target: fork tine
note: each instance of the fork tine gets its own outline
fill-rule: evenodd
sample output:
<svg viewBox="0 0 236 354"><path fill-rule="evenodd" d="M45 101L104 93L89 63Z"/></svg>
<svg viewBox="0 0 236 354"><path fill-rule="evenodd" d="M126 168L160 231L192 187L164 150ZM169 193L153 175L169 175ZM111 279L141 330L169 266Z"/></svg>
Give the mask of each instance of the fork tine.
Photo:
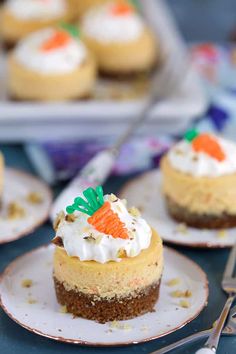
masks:
<svg viewBox="0 0 236 354"><path fill-rule="evenodd" d="M232 277L233 275L234 270L235 266L236 258L236 243L235 243L230 252L230 253L225 269L224 273L223 278L224 279L228 277Z"/></svg>

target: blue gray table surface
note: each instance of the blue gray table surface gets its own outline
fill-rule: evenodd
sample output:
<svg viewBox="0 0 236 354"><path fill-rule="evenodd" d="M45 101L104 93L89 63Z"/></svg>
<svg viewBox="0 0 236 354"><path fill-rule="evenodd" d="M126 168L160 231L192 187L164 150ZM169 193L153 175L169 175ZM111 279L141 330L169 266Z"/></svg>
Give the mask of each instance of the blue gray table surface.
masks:
<svg viewBox="0 0 236 354"><path fill-rule="evenodd" d="M204 269L208 276L210 288L209 304L195 320L178 331L160 339L147 343L125 347L105 348L99 348L85 347L61 343L50 340L31 333L24 329L8 318L4 312L0 309L0 353L7 354L11 354L15 353L20 354L41 354L68 353L85 354L96 353L100 354L143 353L148 353L154 350L200 330L210 327L217 317L221 309L226 298L220 287L220 283L224 266L228 255L228 250L198 250L176 247L176 249L195 261ZM4 269L6 265L16 257L38 246L49 242L53 236L53 231L50 223L47 222L36 230L33 234L17 241L0 246L0 272ZM21 146L17 145L8 146L4 145L0 147L4 154L7 165L33 173L34 172ZM236 337L225 337L221 340L218 354L231 354L235 353L236 347ZM106 192L118 191L128 178L110 178L105 187ZM199 342L174 351L177 354L193 353L203 342ZM56 195L63 186L59 186L54 191Z"/></svg>

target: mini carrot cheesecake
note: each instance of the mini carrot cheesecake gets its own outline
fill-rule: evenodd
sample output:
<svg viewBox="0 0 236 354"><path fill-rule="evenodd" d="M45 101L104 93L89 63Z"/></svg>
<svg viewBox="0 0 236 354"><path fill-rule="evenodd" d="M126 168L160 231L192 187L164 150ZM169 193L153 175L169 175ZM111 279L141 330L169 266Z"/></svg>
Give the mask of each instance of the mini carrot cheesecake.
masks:
<svg viewBox="0 0 236 354"><path fill-rule="evenodd" d="M85 199L80 197L76 198L73 205L67 207L68 214L60 214L55 225L56 235L53 241L56 245L54 256L53 274L57 299L60 304L66 306L67 311L77 316L103 323L108 321L129 319L143 314L152 310L158 298L163 266L163 254L162 241L158 235L146 222L140 215L136 208L127 209L125 201L119 199L113 194L103 196L103 192L101 186L95 189L89 188L83 192Z"/></svg>
<svg viewBox="0 0 236 354"><path fill-rule="evenodd" d="M161 169L163 177L163 189L169 214L177 221L185 223L190 226L202 229L217 229L228 228L236 226L236 144L215 135L204 133L199 133L194 130L186 134L185 139L176 144L163 158L161 162Z"/></svg>
<svg viewBox="0 0 236 354"><path fill-rule="evenodd" d="M96 68L93 58L75 32L73 32L74 28L65 24L62 28L47 28L31 34L19 43L13 51L8 55L9 77L9 92L11 97L18 100L59 101L63 101L88 97L93 89L96 76Z"/></svg>
<svg viewBox="0 0 236 354"><path fill-rule="evenodd" d="M6 46L12 46L21 39L33 32L49 26L53 26L62 21L70 21L71 15L66 0L7 0L2 7L0 14L0 31L2 39L5 42Z"/></svg>
<svg viewBox="0 0 236 354"><path fill-rule="evenodd" d="M131 3L123 0L116 0L108 3L104 5L93 8L86 13L82 20L81 27L82 35L88 46L94 54L97 60L99 69L102 73L114 76L126 76L131 74L146 73L150 71L155 65L157 57L157 48L156 41L152 32L145 23L140 15Z"/></svg>

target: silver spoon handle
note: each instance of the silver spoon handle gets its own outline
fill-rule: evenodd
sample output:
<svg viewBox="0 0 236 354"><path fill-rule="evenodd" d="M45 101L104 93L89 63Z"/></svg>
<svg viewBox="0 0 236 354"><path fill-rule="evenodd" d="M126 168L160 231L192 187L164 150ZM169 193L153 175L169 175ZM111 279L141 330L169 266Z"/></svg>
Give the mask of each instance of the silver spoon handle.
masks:
<svg viewBox="0 0 236 354"><path fill-rule="evenodd" d="M163 354L180 347L181 346L194 341L200 339L204 338L208 336L210 332L210 330L204 330L200 332L198 332L196 333L178 341L163 348L150 353L151 354Z"/></svg>

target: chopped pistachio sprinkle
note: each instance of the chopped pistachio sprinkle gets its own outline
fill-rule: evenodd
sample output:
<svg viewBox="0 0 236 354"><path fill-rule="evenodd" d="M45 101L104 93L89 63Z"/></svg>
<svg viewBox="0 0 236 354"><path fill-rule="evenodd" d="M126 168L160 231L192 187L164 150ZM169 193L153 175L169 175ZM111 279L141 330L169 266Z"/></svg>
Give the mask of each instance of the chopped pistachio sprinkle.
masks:
<svg viewBox="0 0 236 354"><path fill-rule="evenodd" d="M192 296L192 294L190 290L183 291L179 290L175 290L177 291L174 291L170 293L171 297L175 298L179 298L183 297L184 298L188 298Z"/></svg>
<svg viewBox="0 0 236 354"><path fill-rule="evenodd" d="M29 288L33 285L33 281L30 279L23 279L21 283L21 286L24 288Z"/></svg>
<svg viewBox="0 0 236 354"><path fill-rule="evenodd" d="M228 235L226 230L219 230L217 233L217 237L220 238L226 238Z"/></svg>
<svg viewBox="0 0 236 354"><path fill-rule="evenodd" d="M27 304L36 304L37 302L37 300L33 298L28 298L27 302L29 303Z"/></svg>
<svg viewBox="0 0 236 354"><path fill-rule="evenodd" d="M67 309L66 305L62 306L60 308L60 313L63 313L64 314L68 312Z"/></svg>
<svg viewBox="0 0 236 354"><path fill-rule="evenodd" d="M136 207L132 207L129 209L129 213L134 217L139 217L140 216L140 212Z"/></svg>
<svg viewBox="0 0 236 354"><path fill-rule="evenodd" d="M189 301L185 300L180 300L179 305L180 307L185 308L189 308L190 306L190 305Z"/></svg>

